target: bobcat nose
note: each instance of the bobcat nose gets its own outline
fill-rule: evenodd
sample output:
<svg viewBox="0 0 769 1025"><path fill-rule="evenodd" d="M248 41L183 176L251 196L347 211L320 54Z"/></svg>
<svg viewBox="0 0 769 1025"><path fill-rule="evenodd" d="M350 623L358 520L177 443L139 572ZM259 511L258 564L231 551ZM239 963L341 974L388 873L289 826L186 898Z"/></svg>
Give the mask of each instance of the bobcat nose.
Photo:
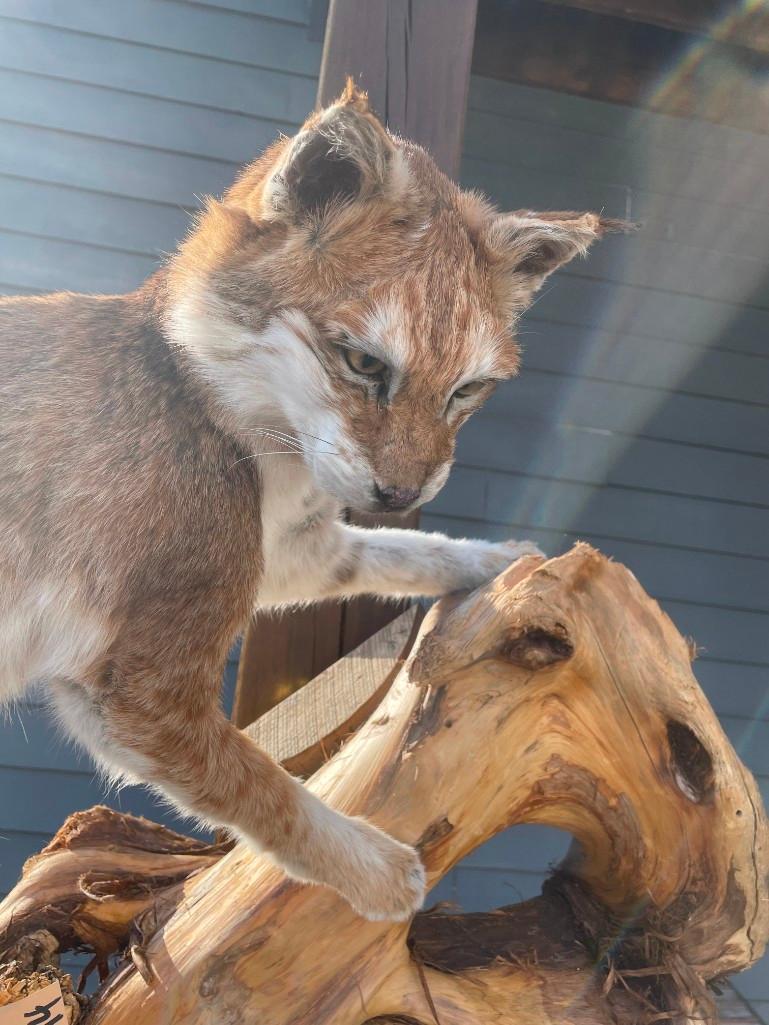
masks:
<svg viewBox="0 0 769 1025"><path fill-rule="evenodd" d="M420 497L420 489L405 487L391 486L381 487L375 483L374 488L375 495L381 507L387 511L394 511L404 509L413 504Z"/></svg>

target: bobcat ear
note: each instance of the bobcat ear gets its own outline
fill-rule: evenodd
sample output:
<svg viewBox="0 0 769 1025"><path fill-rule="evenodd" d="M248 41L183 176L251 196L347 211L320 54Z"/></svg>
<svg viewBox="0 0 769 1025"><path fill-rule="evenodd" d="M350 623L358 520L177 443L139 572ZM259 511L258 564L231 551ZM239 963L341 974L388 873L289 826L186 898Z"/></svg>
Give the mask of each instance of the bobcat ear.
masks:
<svg viewBox="0 0 769 1025"><path fill-rule="evenodd" d="M510 319L527 307L534 293L551 273L577 256L584 256L594 241L603 237L608 232L631 231L637 226L627 222L603 217L593 213L559 212L538 213L524 210L494 216L481 234L480 239L491 269L494 290Z"/></svg>
<svg viewBox="0 0 769 1025"><path fill-rule="evenodd" d="M334 202L347 202L372 195L384 188L390 175L395 147L387 133L369 107L366 95L349 80L346 89L337 101L308 120L301 130L291 141L278 165L268 178L262 199L264 217L273 218L284 216L297 217L305 213L317 214Z"/></svg>

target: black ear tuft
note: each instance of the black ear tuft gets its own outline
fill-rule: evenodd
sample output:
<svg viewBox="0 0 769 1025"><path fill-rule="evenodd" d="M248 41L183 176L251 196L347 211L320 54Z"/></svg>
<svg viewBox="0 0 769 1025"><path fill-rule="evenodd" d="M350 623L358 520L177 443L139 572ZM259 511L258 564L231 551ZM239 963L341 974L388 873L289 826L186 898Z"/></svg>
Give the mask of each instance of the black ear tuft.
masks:
<svg viewBox="0 0 769 1025"><path fill-rule="evenodd" d="M285 185L293 199L300 208L310 212L316 212L335 199L351 200L360 193L363 181L362 168L352 157L336 150L324 133L311 133L296 149L283 175Z"/></svg>

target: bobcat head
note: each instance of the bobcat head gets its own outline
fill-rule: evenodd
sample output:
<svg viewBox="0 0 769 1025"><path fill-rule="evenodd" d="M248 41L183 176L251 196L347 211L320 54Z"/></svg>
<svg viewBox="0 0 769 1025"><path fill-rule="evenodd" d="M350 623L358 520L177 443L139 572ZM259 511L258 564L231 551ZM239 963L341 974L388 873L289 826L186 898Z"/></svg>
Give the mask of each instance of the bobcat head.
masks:
<svg viewBox="0 0 769 1025"><path fill-rule="evenodd" d="M169 331L212 385L229 427L257 452L265 441L261 429L278 430L292 438L320 488L357 510L410 509L432 498L447 479L458 429L489 396L498 382L517 374L520 357L514 334L518 319L548 275L576 256L585 254L594 240L623 225L592 213L519 211L501 214L481 196L461 189L440 172L423 148L389 134L370 110L365 95L350 85L336 103L310 117L295 137L281 140L245 170L221 201L211 201L171 265Z"/></svg>

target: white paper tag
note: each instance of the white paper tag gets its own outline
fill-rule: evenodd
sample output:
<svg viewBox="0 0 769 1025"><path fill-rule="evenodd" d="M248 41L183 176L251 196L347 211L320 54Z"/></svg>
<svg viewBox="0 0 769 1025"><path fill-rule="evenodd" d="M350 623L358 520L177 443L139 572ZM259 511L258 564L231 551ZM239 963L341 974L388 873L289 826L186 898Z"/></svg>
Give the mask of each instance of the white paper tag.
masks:
<svg viewBox="0 0 769 1025"><path fill-rule="evenodd" d="M60 1025L67 1021L60 985L57 981L47 986L37 990L25 997L11 1004L0 1007L0 1025Z"/></svg>

